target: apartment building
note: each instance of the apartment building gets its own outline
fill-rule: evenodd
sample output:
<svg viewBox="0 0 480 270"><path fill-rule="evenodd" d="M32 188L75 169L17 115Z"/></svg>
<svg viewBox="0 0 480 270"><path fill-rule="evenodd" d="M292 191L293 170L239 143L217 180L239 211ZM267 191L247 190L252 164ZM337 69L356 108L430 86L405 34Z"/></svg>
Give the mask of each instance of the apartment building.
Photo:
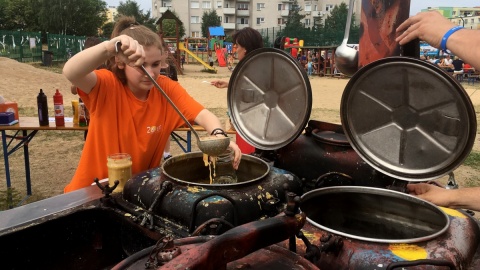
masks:
<svg viewBox="0 0 480 270"><path fill-rule="evenodd" d="M433 10L441 13L445 17L449 19L454 23L469 29L480 29L480 7L430 7L426 9L422 9L422 12L427 11L431 11Z"/></svg>
<svg viewBox="0 0 480 270"><path fill-rule="evenodd" d="M152 0L152 17L157 19L161 17L164 12L168 10L174 11L185 25L186 35L192 37L201 37L201 19L204 12L207 11L216 10L226 34L231 35L237 30L247 27L251 27L255 29L259 29L285 26L289 11L292 7L294 1L290 0ZM344 2L348 5L348 1L344 0L313 0L309 1L299 0L297 2L301 9L301 14L305 15L303 22L306 27L312 27L317 20L323 22L327 16L335 6ZM354 11L356 15L354 20L359 24L360 18L360 1L356 1Z"/></svg>

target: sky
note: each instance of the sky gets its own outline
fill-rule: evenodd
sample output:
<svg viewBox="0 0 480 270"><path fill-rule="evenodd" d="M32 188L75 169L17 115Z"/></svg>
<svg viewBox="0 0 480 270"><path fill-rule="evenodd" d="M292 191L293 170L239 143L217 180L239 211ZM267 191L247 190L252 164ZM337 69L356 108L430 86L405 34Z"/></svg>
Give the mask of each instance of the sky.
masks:
<svg viewBox="0 0 480 270"><path fill-rule="evenodd" d="M413 15L428 7L453 7L451 6L458 7L467 7L480 6L480 2L475 0L411 0L410 14ZM152 0L135 0L139 5L144 12L151 11L152 4ZM127 0L121 1L123 0L105 0L108 6L118 6L120 1L125 2Z"/></svg>

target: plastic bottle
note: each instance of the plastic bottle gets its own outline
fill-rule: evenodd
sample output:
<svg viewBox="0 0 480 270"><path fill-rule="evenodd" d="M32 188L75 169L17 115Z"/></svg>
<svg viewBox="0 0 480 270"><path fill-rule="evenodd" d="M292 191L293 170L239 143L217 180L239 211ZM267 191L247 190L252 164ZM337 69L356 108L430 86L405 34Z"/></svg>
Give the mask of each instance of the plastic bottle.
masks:
<svg viewBox="0 0 480 270"><path fill-rule="evenodd" d="M79 110L78 112L79 106L79 101L77 100L73 100L71 101L72 103L73 117L73 123L74 125L78 125L79 123Z"/></svg>
<svg viewBox="0 0 480 270"><path fill-rule="evenodd" d="M57 88L55 95L53 97L54 101L55 121L56 126L65 126L64 117L64 112L63 97Z"/></svg>
<svg viewBox="0 0 480 270"><path fill-rule="evenodd" d="M83 126L81 127L87 126L87 122L86 109L84 104L81 98L79 98L78 111L79 122L79 126Z"/></svg>
<svg viewBox="0 0 480 270"><path fill-rule="evenodd" d="M49 126L47 97L44 93L42 89L40 89L40 91L37 97L38 116L39 120L39 125L42 126Z"/></svg>

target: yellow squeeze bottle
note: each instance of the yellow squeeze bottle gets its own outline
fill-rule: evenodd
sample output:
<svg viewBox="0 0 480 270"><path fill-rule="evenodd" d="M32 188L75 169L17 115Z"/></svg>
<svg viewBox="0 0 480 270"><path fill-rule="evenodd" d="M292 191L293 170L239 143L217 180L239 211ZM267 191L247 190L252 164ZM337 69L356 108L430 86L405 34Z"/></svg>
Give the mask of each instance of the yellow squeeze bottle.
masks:
<svg viewBox="0 0 480 270"><path fill-rule="evenodd" d="M73 119L73 123L77 125L79 124L79 112L78 108L79 102L78 100L72 100L72 107L74 114Z"/></svg>

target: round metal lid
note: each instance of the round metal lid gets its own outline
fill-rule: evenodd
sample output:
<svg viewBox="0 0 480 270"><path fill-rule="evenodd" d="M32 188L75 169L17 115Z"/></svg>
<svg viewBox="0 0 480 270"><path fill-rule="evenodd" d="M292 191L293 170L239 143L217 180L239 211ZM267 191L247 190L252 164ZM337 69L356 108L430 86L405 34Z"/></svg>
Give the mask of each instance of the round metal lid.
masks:
<svg viewBox="0 0 480 270"><path fill-rule="evenodd" d="M468 155L474 143L476 128L476 120L474 108L466 92L458 82L439 68L425 61L403 57L389 57L374 62L360 69L349 81L342 96L341 107L341 120L346 135L352 146L365 161L378 170L390 176L411 181L423 181L440 177L452 171L460 165Z"/></svg>
<svg viewBox="0 0 480 270"><path fill-rule="evenodd" d="M236 66L229 82L227 98L230 117L237 132L244 140L258 149L269 150L278 149L290 143L300 135L310 116L312 103L311 86L304 68L300 67L299 62L285 52L277 49L263 48L251 52Z"/></svg>

